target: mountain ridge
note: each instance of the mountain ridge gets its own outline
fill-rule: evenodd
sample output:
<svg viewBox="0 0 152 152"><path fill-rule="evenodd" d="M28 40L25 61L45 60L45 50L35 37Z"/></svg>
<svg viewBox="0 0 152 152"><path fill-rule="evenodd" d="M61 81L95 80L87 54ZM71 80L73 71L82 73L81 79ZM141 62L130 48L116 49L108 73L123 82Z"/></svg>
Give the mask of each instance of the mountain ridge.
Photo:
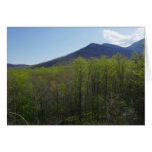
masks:
<svg viewBox="0 0 152 152"><path fill-rule="evenodd" d="M28 66L30 65L22 64L15 64L7 63L7 67L23 67Z"/></svg>
<svg viewBox="0 0 152 152"><path fill-rule="evenodd" d="M140 52L144 50L144 45L140 44L142 43L146 40L144 39L138 40L140 41L135 42L129 46L127 47L123 47L116 45L107 43L99 44L95 43L91 43L88 45L76 51L66 55L52 60L37 64L29 66L33 68L47 67L59 65L65 65L69 64L75 59L80 56L81 57L86 58L84 59L89 59L90 57L99 58L103 56L111 57L118 52L119 52L124 55L128 58L130 58L132 53L135 51ZM25 64L20 64L23 65ZM24 65L27 66L29 65Z"/></svg>

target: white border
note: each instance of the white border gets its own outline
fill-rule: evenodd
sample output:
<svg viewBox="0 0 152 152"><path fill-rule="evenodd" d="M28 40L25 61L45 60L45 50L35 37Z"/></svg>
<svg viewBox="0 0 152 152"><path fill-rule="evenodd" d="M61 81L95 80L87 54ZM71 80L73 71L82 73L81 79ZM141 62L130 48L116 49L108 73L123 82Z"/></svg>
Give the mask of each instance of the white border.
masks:
<svg viewBox="0 0 152 152"><path fill-rule="evenodd" d="M142 151L151 152L152 150L151 142L152 140L152 92L152 81L147 81L145 86L146 92L146 126L72 126L74 127L66 126L47 126L11 127L6 126L6 112L7 107L6 94L6 59L7 61L6 52L7 48L6 39L7 35L6 34L7 26L84 26L126 26L144 26L146 30L147 49L149 54L150 64L152 59L152 25L151 16L152 12L151 7L151 1L141 0L142 1L134 0L135 1L129 0L125 1L119 0L76 0L45 0L41 1L33 0L12 0L7 0L3 1L0 1L0 151L21 152L34 151L38 152L63 151L69 152L74 151L74 152L85 151L90 152L94 151L115 152L124 152L133 151L144 152Z"/></svg>

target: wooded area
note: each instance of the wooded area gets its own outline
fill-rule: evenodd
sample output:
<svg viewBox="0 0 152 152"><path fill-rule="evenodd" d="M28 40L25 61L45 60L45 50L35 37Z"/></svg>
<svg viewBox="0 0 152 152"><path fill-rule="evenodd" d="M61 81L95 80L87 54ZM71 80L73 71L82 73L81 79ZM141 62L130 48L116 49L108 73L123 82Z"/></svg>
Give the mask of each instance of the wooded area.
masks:
<svg viewBox="0 0 152 152"><path fill-rule="evenodd" d="M20 117L18 115L22 116L26 120L29 125L82 125L143 125L145 121L144 100L145 102L144 89L144 53L140 53L134 52L129 60L119 53L110 58L103 57L99 59L93 58L86 60L80 57L74 60L70 65L62 66L55 66L47 68L36 68L32 69L28 68L8 68L8 125L18 124L23 125L27 123Z"/></svg>

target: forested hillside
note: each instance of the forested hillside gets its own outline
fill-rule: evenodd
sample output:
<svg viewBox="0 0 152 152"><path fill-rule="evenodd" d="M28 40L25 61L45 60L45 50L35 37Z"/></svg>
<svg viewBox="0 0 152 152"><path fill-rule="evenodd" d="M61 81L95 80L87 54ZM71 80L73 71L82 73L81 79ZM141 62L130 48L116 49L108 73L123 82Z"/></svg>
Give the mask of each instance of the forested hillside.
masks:
<svg viewBox="0 0 152 152"><path fill-rule="evenodd" d="M135 52L130 59L128 59L119 53L118 53L110 58L103 57L99 59L93 58L86 60L80 57L74 60L71 65L63 66L57 66L46 68L24 69L25 68L17 69L8 69L8 124L18 124L41 125L47 124L48 125L60 125L65 124L74 125L81 124L88 125L92 124L107 125L129 125L133 124L138 125L144 124L144 54Z"/></svg>

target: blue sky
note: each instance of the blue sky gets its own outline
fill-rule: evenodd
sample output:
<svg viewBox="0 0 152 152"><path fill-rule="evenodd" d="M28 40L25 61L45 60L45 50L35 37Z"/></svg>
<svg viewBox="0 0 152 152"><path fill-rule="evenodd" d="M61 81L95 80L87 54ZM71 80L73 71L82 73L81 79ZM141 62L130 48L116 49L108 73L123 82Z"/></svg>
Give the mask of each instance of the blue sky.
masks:
<svg viewBox="0 0 152 152"><path fill-rule="evenodd" d="M55 58L63 56L75 51L81 48L86 46L91 43L96 43L100 44L105 43L109 43L119 45L125 47L131 45L132 43L144 38L144 28L113 28L91 27L75 27L69 28L71 27L63 28L65 27L60 28L54 27L46 28L36 27L38 28L32 27L8 27L7 32L7 56L8 60L7 61L8 63L17 64L28 64L30 65L39 63L51 60Z"/></svg>

